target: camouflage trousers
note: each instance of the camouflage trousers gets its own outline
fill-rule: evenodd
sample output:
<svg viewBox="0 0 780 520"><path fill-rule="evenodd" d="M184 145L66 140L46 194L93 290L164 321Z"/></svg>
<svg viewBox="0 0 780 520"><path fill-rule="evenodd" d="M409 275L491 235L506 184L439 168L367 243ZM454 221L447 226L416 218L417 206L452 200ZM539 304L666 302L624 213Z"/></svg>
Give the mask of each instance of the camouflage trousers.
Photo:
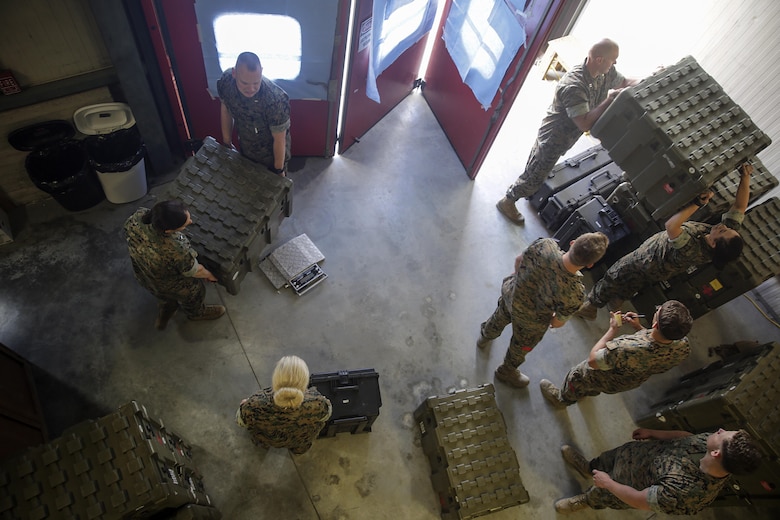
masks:
<svg viewBox="0 0 780 520"><path fill-rule="evenodd" d="M524 362L526 357L542 339L548 328L548 323L541 324L531 320L521 319L522 314L515 312L507 303L506 299L503 293L498 300L496 309L489 319L481 324L481 335L487 339L495 339L499 337L507 325L512 324L512 336L509 347L504 359L504 364L516 368ZM508 285L505 280L504 285Z"/></svg>
<svg viewBox="0 0 780 520"><path fill-rule="evenodd" d="M592 372L586 361L572 368L566 375L560 389L560 401L570 404L574 403L585 397L592 396L597 396L605 390L594 385L588 380L587 374ZM616 389L615 392L606 392L609 393L621 392L621 389Z"/></svg>
<svg viewBox="0 0 780 520"><path fill-rule="evenodd" d="M138 279L139 283L150 292L158 299L158 306L161 311L173 311L180 306L187 317L193 317L201 315L205 311L205 306L204 302L206 293L205 285L202 280L194 278L186 278L173 284L165 285L154 285L146 283L144 280Z"/></svg>
<svg viewBox="0 0 780 520"><path fill-rule="evenodd" d="M630 300L639 290L655 281L653 277L649 277L646 265L636 262L621 259L611 266L601 279L597 282L588 294L587 299L594 305L600 308L608 304L610 300Z"/></svg>
<svg viewBox="0 0 780 520"><path fill-rule="evenodd" d="M574 145L582 134L581 132L574 135L569 135L559 132L551 135L545 139L537 138L531 151L524 171L508 189L506 193L507 198L516 201L523 197L529 197L538 191L553 168L562 155Z"/></svg>
<svg viewBox="0 0 780 520"><path fill-rule="evenodd" d="M622 471L616 471L616 464L623 464L623 460L625 456L623 452L624 445L605 452L590 461L588 466L591 470L596 469L608 473L611 477L617 481L623 482L622 477ZM606 489L591 486L585 493L588 505L592 508L597 509L631 509L631 507ZM634 471L642 471L642 468L636 467Z"/></svg>

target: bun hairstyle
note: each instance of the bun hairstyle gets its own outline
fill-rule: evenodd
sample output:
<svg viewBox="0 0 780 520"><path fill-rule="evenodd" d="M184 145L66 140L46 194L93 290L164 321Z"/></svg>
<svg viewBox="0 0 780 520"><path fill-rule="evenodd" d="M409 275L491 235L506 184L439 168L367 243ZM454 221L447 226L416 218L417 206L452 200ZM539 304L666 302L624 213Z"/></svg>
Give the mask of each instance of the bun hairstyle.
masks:
<svg viewBox="0 0 780 520"><path fill-rule="evenodd" d="M160 201L147 213L141 219L144 224L151 224L154 229L160 233L164 233L169 230L174 230L179 228L184 225L187 220L187 207L181 202L177 200Z"/></svg>
<svg viewBox="0 0 780 520"><path fill-rule="evenodd" d="M274 370L272 378L273 399L276 405L283 408L297 408L301 406L304 398L304 393L309 383L309 369L305 362L300 358L296 356L285 356L278 361Z"/></svg>
<svg viewBox="0 0 780 520"><path fill-rule="evenodd" d="M722 237L717 239L712 250L712 262L716 269L720 270L724 268L726 264L735 260L741 255L744 245L744 239L739 235L737 235L728 239Z"/></svg>

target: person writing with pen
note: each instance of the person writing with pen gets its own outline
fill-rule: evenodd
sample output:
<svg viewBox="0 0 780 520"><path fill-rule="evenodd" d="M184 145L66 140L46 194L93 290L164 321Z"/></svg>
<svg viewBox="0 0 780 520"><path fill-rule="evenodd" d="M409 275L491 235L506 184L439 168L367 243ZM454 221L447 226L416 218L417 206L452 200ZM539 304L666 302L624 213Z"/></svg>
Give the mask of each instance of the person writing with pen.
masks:
<svg viewBox="0 0 780 520"><path fill-rule="evenodd" d="M574 367L567 373L560 388L547 379L541 379L540 386L542 394L553 407L562 409L586 397L606 393L613 394L636 388L654 374L662 373L678 365L690 355L690 345L686 336L692 328L693 319L685 305L676 300L669 300L658 308L652 318L652 327L646 330L640 323L638 314L631 312L611 312L609 329L593 347L587 359ZM633 327L635 332L629 335L618 336L618 332L623 324Z"/></svg>

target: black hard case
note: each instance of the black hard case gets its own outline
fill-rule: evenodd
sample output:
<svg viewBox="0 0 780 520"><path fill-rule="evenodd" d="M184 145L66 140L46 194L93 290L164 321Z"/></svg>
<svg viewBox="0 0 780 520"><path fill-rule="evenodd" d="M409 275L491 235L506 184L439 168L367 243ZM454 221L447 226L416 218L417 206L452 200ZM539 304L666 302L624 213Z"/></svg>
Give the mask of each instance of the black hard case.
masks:
<svg viewBox="0 0 780 520"><path fill-rule="evenodd" d="M557 229L574 211L597 195L607 198L621 182L622 170L614 163L609 163L586 177L551 195L541 211L540 215L548 229Z"/></svg>
<svg viewBox="0 0 780 520"><path fill-rule="evenodd" d="M332 437L339 433L348 432L353 434L358 433L370 432L373 424L378 416L382 404L377 372L373 369L360 369L354 370L312 374L309 383L330 400L333 407L332 415L320 433L319 437Z"/></svg>
<svg viewBox="0 0 780 520"><path fill-rule="evenodd" d="M538 211L542 210L547 203L549 197L554 194L611 162L612 160L605 149L600 144L583 152L556 164L541 187L529 198L530 205Z"/></svg>

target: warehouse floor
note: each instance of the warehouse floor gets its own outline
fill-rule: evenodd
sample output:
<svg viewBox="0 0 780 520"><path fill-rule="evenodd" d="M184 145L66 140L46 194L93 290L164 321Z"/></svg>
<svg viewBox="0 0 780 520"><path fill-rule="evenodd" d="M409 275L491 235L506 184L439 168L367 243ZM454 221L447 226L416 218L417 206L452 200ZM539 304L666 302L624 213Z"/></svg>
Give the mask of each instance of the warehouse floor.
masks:
<svg viewBox="0 0 780 520"><path fill-rule="evenodd" d="M293 215L282 223L276 245L305 232L326 256L322 266L329 278L301 298L288 289L277 292L259 270L249 273L235 297L216 285L208 289L207 302L225 304L228 315L214 322L190 322L179 312L163 333L154 330L155 300L134 281L121 230L123 221L137 208L165 198L164 184L136 203L116 205L106 202L81 213L67 213L53 201L28 207L15 219L16 242L0 248L0 340L35 365L38 388L52 438L76 422L110 413L129 400L136 400L195 446L195 457L214 503L228 520L297 519L308 520L437 519L440 512L412 413L427 396L493 382L530 503L494 513L489 519L555 519L554 499L579 493L585 484L563 464L559 445L572 442L590 457L629 440L635 423L681 374L710 363L707 347L743 340L773 341L779 334L745 298L739 298L696 321L690 336L695 354L679 368L650 380L643 388L623 394L598 396L562 411L551 410L539 392L538 381L545 376L558 383L573 364L583 359L608 324L604 311L594 323L574 319L563 328L550 331L522 368L533 382L527 390L516 390L494 381L493 371L503 358L510 329L484 353L474 348L479 325L493 311L502 278L511 272L515 256L537 237L550 235L523 200L528 224L517 228L499 214L494 205L521 169L540 117L535 113L526 119L509 156L490 159L475 182L470 181L422 97L415 92L345 154L331 160L311 158L289 176L294 180ZM303 356L314 373L373 367L378 372L383 404L372 433L321 439L304 455L292 456L285 450L256 448L233 420L239 400L269 384L274 363L286 353ZM778 511L765 508L725 508L703 512L699 518L777 518ZM665 518L648 512L583 511L577 518Z"/></svg>

